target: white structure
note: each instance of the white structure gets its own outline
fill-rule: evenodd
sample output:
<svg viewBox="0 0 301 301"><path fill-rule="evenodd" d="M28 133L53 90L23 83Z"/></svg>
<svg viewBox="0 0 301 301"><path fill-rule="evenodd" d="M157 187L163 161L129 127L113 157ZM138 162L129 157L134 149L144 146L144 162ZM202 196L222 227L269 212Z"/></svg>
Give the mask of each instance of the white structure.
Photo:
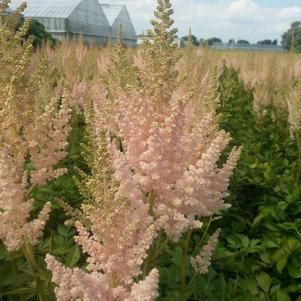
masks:
<svg viewBox="0 0 301 301"><path fill-rule="evenodd" d="M128 13L126 7L122 5L122 9L117 11L114 6L101 4L96 0L26 0L27 4L27 8L23 14L26 17L30 17L38 21L44 25L46 30L55 38L62 41L68 37L73 38L83 37L84 42L91 43L97 43L105 45L109 38L115 38L115 27L121 24L126 35L124 43L129 46L133 46L137 43L135 31ZM25 0L11 0L10 9L15 9ZM106 7L106 13L104 13L103 7Z"/></svg>
<svg viewBox="0 0 301 301"><path fill-rule="evenodd" d="M123 38L124 42L126 45L135 46L137 42L137 36L130 17L126 6L124 5L103 4L99 2L106 17L111 27L112 31L112 36L113 40L115 39L120 26L121 24L123 33Z"/></svg>

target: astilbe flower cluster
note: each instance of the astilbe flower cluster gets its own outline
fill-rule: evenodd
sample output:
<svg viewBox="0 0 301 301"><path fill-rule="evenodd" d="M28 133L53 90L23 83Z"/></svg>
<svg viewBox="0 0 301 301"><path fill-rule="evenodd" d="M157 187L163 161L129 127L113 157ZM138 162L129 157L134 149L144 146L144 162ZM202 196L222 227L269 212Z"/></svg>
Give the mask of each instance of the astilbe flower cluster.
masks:
<svg viewBox="0 0 301 301"><path fill-rule="evenodd" d="M224 203L229 179L239 154L239 150L234 148L225 163L219 162L221 153L230 141L229 135L218 129L216 116L209 103L207 111L198 109L199 103L193 100L185 85L185 81L179 80L179 72L176 68L178 57L175 52L174 38L176 30L169 30L173 23L170 17L172 10L169 0L158 0L158 7L155 14L159 21L153 21L154 29L150 34L154 43L145 42L135 59L136 79L126 85L123 64L117 59L105 80L105 85L98 87L98 91L90 105L85 105L88 141L83 147L83 153L91 172L87 174L79 170L80 177L77 181L78 187L85 200L80 211L67 212L79 232L75 239L87 255L87 264L84 270L66 268L51 255L46 258L47 265L53 276L52 280L57 285L55 292L58 300L94 300L151 301L157 299L159 274L155 268L147 275L141 271L141 267L158 232L164 230L168 237L176 241L187 230L202 227L199 217L210 216L216 211L227 207ZM207 100L217 102L216 88L208 88ZM119 65L122 70L120 76L116 71ZM121 44L114 48L118 53ZM206 254L207 262L210 255ZM105 65L100 63L101 69Z"/></svg>
<svg viewBox="0 0 301 301"><path fill-rule="evenodd" d="M286 112L287 107L286 100L291 92L292 83L299 78L300 70L300 63L299 59L294 57L289 54L280 57L279 54L273 53L258 54L254 53L247 54L235 52L235 53L224 53L224 59L227 66L238 71L238 75L240 79L245 85L248 88L253 90L254 100L254 109L257 114L261 115L265 112L267 108L272 107Z"/></svg>
<svg viewBox="0 0 301 301"><path fill-rule="evenodd" d="M143 196L124 162L116 159L112 164L107 147L110 142L102 129L98 127L99 123L94 121L98 111L91 114L91 110L85 114L88 122L89 142L86 146L85 157L91 169L91 174L87 175L81 172L81 179L78 183L80 191L86 200L82 206L82 213L75 222L78 232L75 240L82 248L84 252L88 255L86 272L76 269L69 269L64 267L53 257L48 255L46 259L47 264L53 275L52 279L58 286L55 291L58 300L122 300L153 301L157 296L159 272L155 269L146 277L139 282L133 281L142 277L140 268L147 255L148 250L156 235L152 217L148 213L148 205L143 202Z"/></svg>
<svg viewBox="0 0 301 301"><path fill-rule="evenodd" d="M169 237L176 240L188 229L202 227L198 217L208 216L225 207L223 200L227 194L229 179L240 152L235 147L223 167L218 165L220 155L230 140L228 135L224 131L218 130L215 117L211 109L201 115L195 101L192 101L186 87L180 84L178 73L174 66L178 59L175 53L175 47L173 43L175 30L167 30L173 23L170 17L172 11L169 1L158 1L158 8L155 14L160 21L153 21L154 31L150 33L153 38L153 43L145 42L135 61L137 66L141 86L135 87L129 87L125 93L123 89L116 89L115 93L117 134L122 140L124 151L119 153L115 160L123 160L127 164L129 171L149 205L157 230L164 229Z"/></svg>
<svg viewBox="0 0 301 301"><path fill-rule="evenodd" d="M53 168L65 155L66 143L69 132L69 119L70 111L66 103L66 98L52 100L44 109L39 102L39 91L44 82L44 66L42 61L40 66L34 66L31 61L32 45L31 40L24 41L23 38L29 28L30 20L25 21L23 26L15 34L15 25L20 15L25 6L23 5L12 16L5 19L0 29L0 67L1 71L0 80L0 209L0 237L9 251L19 250L25 239L29 242L35 244L41 235L50 211L50 203L46 204L36 219L30 222L29 218L33 202L29 194L36 185L43 185L49 180L61 174L64 170ZM2 10L8 6L8 2L2 1Z"/></svg>
<svg viewBox="0 0 301 301"><path fill-rule="evenodd" d="M155 223L158 229L163 228L170 237L176 240L190 228L200 227L199 217L209 216L216 211L225 207L223 202L229 182L229 178L235 165L239 152L234 148L227 162L221 169L217 165L220 154L229 142L229 137L225 132L216 130L213 115L202 116L201 120L197 120L182 94L173 94L173 99L167 104L161 104L161 111L157 111L154 103L137 92L128 97L120 92L119 97L119 109L116 121L119 127L125 151L117 156L115 160L123 160L127 162L129 171L133 169L133 178L143 193L148 196L148 202L156 218Z"/></svg>
<svg viewBox="0 0 301 301"><path fill-rule="evenodd" d="M211 260L212 258L213 252L218 242L218 238L220 233L220 229L219 229L211 236L208 242L203 248L199 255L196 256L191 258L191 264L194 269L197 273L204 274L208 273L208 269L211 264Z"/></svg>
<svg viewBox="0 0 301 301"><path fill-rule="evenodd" d="M176 68L180 74L181 85L185 85L186 93L190 93L191 98L196 104L200 114L206 114L211 110L213 115L220 105L219 100L219 79L223 71L224 65L223 61L210 58L207 51L201 48L194 48L192 43L191 30L188 37L188 45L186 50L176 65Z"/></svg>

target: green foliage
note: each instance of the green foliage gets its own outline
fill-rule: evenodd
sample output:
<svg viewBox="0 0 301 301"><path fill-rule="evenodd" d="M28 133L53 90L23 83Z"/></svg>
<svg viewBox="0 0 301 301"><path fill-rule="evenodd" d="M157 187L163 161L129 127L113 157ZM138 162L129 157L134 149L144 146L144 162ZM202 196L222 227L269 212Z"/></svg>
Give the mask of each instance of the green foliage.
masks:
<svg viewBox="0 0 301 301"><path fill-rule="evenodd" d="M239 40L238 39L237 44L244 45L248 45L251 43L249 41L245 40L241 39L243 40Z"/></svg>
<svg viewBox="0 0 301 301"><path fill-rule="evenodd" d="M235 145L239 144L243 146L243 150L240 161L233 177L228 201L232 204L232 208L225 214L221 224L223 230L220 244L216 252L215 269L226 276L226 281L231 282L235 280L237 284L235 296L243 296L244 300L300 300L301 288L300 282L301 274L301 221L300 217L301 207L301 191L295 180L295 170L298 153L296 142L290 138L288 131L287 117L283 113L271 108L267 109L262 116L258 117L252 109L252 92L245 89L238 79L237 73L225 68L222 76L220 85L221 99L222 127L231 133Z"/></svg>
<svg viewBox="0 0 301 301"><path fill-rule="evenodd" d="M290 29L284 33L283 33L281 42L284 48L288 50L299 52L301 52L301 22L293 22L291 25Z"/></svg>
<svg viewBox="0 0 301 301"><path fill-rule="evenodd" d="M210 38L206 40L205 40L204 44L207 46L211 46L217 43L222 43L222 40L221 39L216 37L211 37L213 38Z"/></svg>
<svg viewBox="0 0 301 301"><path fill-rule="evenodd" d="M256 43L259 45L278 45L278 40L276 39L273 40L267 39L259 41Z"/></svg>
<svg viewBox="0 0 301 301"><path fill-rule="evenodd" d="M52 48L57 42L45 29L44 25L39 22L36 20L31 20L31 23L28 31L25 37L27 40L30 36L34 47L41 47L43 43L48 43ZM25 18L21 17L18 22L17 29L21 27L24 23L24 19Z"/></svg>
<svg viewBox="0 0 301 301"><path fill-rule="evenodd" d="M193 46L199 46L200 44L197 37L196 36L191 34L192 35L185 36L181 38L182 42L183 40L186 47L186 44L188 47L190 42Z"/></svg>

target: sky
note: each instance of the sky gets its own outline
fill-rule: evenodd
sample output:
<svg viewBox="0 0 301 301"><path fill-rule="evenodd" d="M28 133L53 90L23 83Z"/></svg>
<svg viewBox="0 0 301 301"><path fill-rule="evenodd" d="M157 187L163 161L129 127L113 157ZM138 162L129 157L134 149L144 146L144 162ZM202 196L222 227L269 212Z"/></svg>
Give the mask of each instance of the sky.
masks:
<svg viewBox="0 0 301 301"><path fill-rule="evenodd" d="M301 19L301 0L171 0L175 14L174 15L175 25L179 30L178 35L181 37L187 35L190 26L193 34L199 38L219 37L226 42L231 38L238 39L245 39L255 43L260 40L266 39L276 39L281 40L281 34L289 28L291 23ZM155 0L111 0L110 3L126 3L137 34L141 34L147 29L151 28L149 20L153 18L153 13L156 2Z"/></svg>

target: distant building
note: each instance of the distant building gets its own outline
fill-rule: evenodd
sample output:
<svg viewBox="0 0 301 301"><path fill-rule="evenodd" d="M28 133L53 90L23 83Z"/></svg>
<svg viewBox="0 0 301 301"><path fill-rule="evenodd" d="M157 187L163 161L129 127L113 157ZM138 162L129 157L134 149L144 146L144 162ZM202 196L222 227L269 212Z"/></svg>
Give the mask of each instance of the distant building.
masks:
<svg viewBox="0 0 301 301"><path fill-rule="evenodd" d="M137 43L137 36L128 11L126 5L103 4L99 2L106 17L111 27L112 33L112 38L115 39L117 35L120 25L122 26L123 35L123 39L125 44L131 46L135 46Z"/></svg>
<svg viewBox="0 0 301 301"><path fill-rule="evenodd" d="M137 45L141 45L145 40L147 40L151 42L152 40L152 38L144 34L140 34L142 35L138 35L137 38Z"/></svg>
<svg viewBox="0 0 301 301"><path fill-rule="evenodd" d="M98 0L26 0L27 4L27 9L23 12L24 17L30 17L38 21L44 25L46 30L55 38L59 40L63 41L68 37L78 39L81 35L85 43L97 43L102 45L106 45L108 39L116 37L116 28L121 24L126 37L124 41L127 46L134 46L137 40L135 32L129 15L125 6L119 6L123 9L117 9L111 5L100 4ZM16 9L25 0L11 0L10 9Z"/></svg>

